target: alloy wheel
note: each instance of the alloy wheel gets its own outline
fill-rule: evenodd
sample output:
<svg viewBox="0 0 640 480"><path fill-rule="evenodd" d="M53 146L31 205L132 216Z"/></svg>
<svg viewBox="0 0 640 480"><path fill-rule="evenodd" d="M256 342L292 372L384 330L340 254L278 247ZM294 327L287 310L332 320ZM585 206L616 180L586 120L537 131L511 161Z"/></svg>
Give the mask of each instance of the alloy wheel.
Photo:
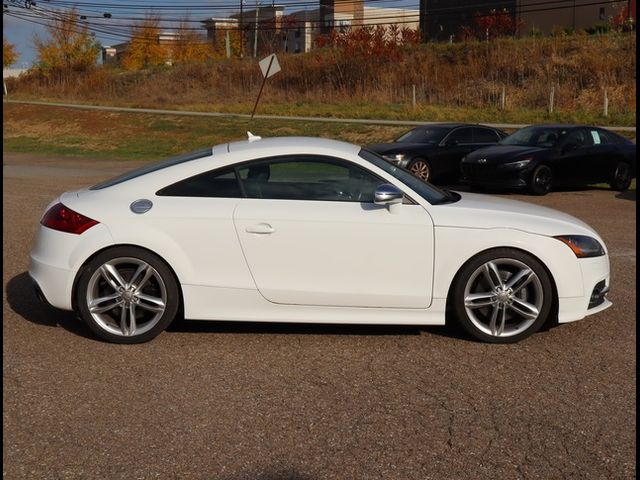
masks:
<svg viewBox="0 0 640 480"><path fill-rule="evenodd" d="M141 259L129 257L119 257L107 261L94 271L89 280L86 292L86 300L89 313L100 328L113 335L127 337L142 335L156 326L160 321L167 307L167 288L162 277L154 267Z"/></svg>
<svg viewBox="0 0 640 480"><path fill-rule="evenodd" d="M476 328L487 335L503 338L517 335L531 327L538 319L544 303L544 290L540 279L534 270L519 260L508 258L500 258L488 261L477 268L468 279L464 292L464 307L469 319Z"/></svg>
<svg viewBox="0 0 640 480"><path fill-rule="evenodd" d="M417 160L411 164L410 168L410 172L415 176L419 178L424 181L428 181L430 177L430 168L427 162L423 160Z"/></svg>

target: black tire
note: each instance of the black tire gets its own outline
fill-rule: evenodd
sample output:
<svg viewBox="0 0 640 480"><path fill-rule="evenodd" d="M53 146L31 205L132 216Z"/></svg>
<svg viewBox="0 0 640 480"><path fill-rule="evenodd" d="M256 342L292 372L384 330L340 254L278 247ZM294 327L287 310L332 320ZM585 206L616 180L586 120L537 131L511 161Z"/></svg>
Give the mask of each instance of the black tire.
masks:
<svg viewBox="0 0 640 480"><path fill-rule="evenodd" d="M610 185L613 190L620 191L624 191L628 190L631 184L633 176L632 171L631 165L629 163L622 161L617 161L616 166L611 178Z"/></svg>
<svg viewBox="0 0 640 480"><path fill-rule="evenodd" d="M536 258L526 252L509 248L497 248L480 253L470 260L461 268L453 284L451 300L456 320L469 335L478 340L489 343L515 343L528 337L540 329L548 319L554 303L554 290L547 270ZM484 284L479 289L493 292L492 287L487 286L489 281L484 273L478 273L489 262L503 267L498 269L503 283L507 284L526 268L532 271L535 278L515 292L518 300L537 304L538 315L535 319L523 317L513 310L511 305L520 306L514 302L501 304L496 298L496 304L480 308L475 307L467 309L465 302L467 295L480 294L470 286ZM505 310L504 332L497 334L491 334L491 315L497 308L498 325L500 316Z"/></svg>
<svg viewBox="0 0 640 480"><path fill-rule="evenodd" d="M422 180L426 182L431 181L432 177L432 169L430 163L426 159L420 158L416 158L408 164L407 168L413 175Z"/></svg>
<svg viewBox="0 0 640 480"><path fill-rule="evenodd" d="M172 271L160 257L146 250L136 247L122 246L108 249L98 254L82 268L77 284L75 295L77 308L83 320L97 336L109 342L123 344L133 344L146 342L154 338L167 328L175 318L180 306L180 295L177 281ZM125 286L131 285L126 290L115 276L100 269L108 263L109 270L115 269ZM90 298L94 298L94 308L103 305L103 311L91 312L89 304ZM132 278L139 267L141 272L137 278ZM138 282L143 283L137 290ZM115 297L105 300L108 296Z"/></svg>
<svg viewBox="0 0 640 480"><path fill-rule="evenodd" d="M529 186L529 190L531 194L541 196L545 195L551 191L553 183L553 174L550 168L546 165L540 165L535 168L532 174Z"/></svg>

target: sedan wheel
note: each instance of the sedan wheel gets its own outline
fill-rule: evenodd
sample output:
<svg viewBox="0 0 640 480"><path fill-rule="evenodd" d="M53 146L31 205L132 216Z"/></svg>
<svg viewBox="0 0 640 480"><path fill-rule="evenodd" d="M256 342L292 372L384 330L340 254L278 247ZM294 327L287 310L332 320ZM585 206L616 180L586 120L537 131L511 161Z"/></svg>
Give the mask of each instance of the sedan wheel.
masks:
<svg viewBox="0 0 640 480"><path fill-rule="evenodd" d="M429 181L431 174L430 170L430 166L426 160L419 159L412 162L409 167L409 171L415 176L426 182Z"/></svg>
<svg viewBox="0 0 640 480"><path fill-rule="evenodd" d="M545 322L549 314L552 302L552 290L548 275L540 263L528 254L516 250L500 249L480 255L463 267L457 281L454 300L456 313L463 327L475 338L492 343L508 343L515 342L527 337L539 329Z"/></svg>
<svg viewBox="0 0 640 480"><path fill-rule="evenodd" d="M535 195L545 195L551 191L553 180L553 175L551 170L548 166L544 165L539 165L534 171L530 183L530 192Z"/></svg>
<svg viewBox="0 0 640 480"><path fill-rule="evenodd" d="M103 339L116 343L139 343L152 339L160 333L171 323L177 312L179 300L177 283L168 267L156 256L143 250L129 247L118 247L100 254L88 264L79 281L77 292L77 301L82 317L92 330Z"/></svg>
<svg viewBox="0 0 640 480"><path fill-rule="evenodd" d="M617 163L610 185L613 190L619 191L623 191L627 190L630 186L632 181L632 177L631 166L626 162L621 162Z"/></svg>

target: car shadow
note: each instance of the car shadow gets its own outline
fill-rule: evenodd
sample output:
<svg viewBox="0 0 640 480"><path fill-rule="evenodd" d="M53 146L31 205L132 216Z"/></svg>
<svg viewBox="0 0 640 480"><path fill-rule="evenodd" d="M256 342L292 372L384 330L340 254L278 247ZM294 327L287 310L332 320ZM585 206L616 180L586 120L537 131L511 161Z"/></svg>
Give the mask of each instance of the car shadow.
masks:
<svg viewBox="0 0 640 480"><path fill-rule="evenodd" d="M26 320L37 325L48 327L61 327L74 334L93 340L97 340L88 327L72 312L57 309L40 301L37 297L31 280L27 272L23 272L9 280L5 290L7 301L11 309L17 314Z"/></svg>
<svg viewBox="0 0 640 480"><path fill-rule="evenodd" d="M420 335L423 327L417 326L393 325L362 325L306 323L269 322L219 321L209 321L178 319L168 327L167 332L194 333L242 334L313 335L369 336Z"/></svg>
<svg viewBox="0 0 640 480"><path fill-rule="evenodd" d="M626 190L628 191L621 192L616 195L616 198L624 200L632 201L636 202L636 190Z"/></svg>

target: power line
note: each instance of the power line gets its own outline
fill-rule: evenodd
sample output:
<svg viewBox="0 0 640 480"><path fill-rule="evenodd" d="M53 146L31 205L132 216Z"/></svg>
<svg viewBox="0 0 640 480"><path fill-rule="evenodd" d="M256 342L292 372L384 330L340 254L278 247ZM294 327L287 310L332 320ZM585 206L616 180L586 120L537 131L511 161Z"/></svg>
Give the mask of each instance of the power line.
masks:
<svg viewBox="0 0 640 480"><path fill-rule="evenodd" d="M131 29L139 26L134 24L99 23L80 20L78 24L92 33L98 33L103 37L109 37L121 40L130 40L134 39L149 40L149 38L133 35ZM62 12L55 10L20 8L21 12L4 12L8 15L32 23L54 28L47 20L58 20L69 14L69 10ZM393 19L393 22L374 22L363 24L370 27L381 26L393 24L397 25L418 23L415 19L397 21L397 15L371 17L366 20L378 20ZM264 31L278 31L297 30L299 26L267 26L263 23L258 29ZM573 7L569 5L525 10L521 9L518 13L526 13L559 10ZM621 3L627 0L601 0L579 5L586 6ZM202 31L202 28L178 27L161 26L157 30L175 30L180 31L191 30ZM311 24L322 25L326 24L321 20L316 21L304 21ZM494 15L494 13L475 15L476 18L489 17ZM223 30L240 31L240 27L230 27ZM253 30L250 24L244 30ZM544 2L551 4L560 2L556 1ZM535 3L528 6L536 6L542 3ZM457 11L449 14L460 15ZM209 44L211 42L198 42ZM83 30L77 30L77 34Z"/></svg>

